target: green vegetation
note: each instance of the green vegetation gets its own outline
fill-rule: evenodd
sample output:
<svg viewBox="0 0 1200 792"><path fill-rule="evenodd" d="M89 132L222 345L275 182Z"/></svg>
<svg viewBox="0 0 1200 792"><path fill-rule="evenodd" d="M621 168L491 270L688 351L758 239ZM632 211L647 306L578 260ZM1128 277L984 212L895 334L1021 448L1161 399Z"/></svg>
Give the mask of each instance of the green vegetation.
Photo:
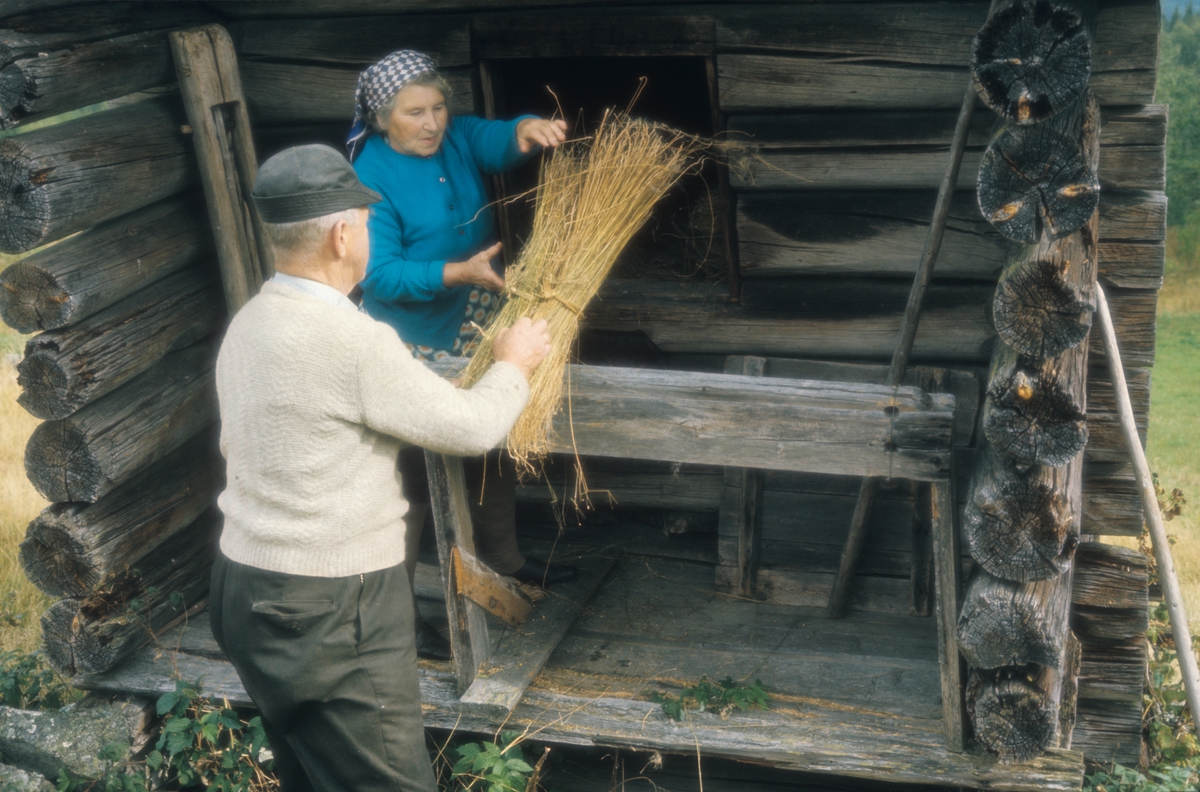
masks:
<svg viewBox="0 0 1200 792"><path fill-rule="evenodd" d="M1170 199L1168 223L1179 228L1179 253L1184 259L1195 260L1200 252L1200 16L1192 13L1174 17L1164 26L1157 89L1157 101L1169 104L1171 116L1168 137L1168 159L1167 192Z"/></svg>
<svg viewBox="0 0 1200 792"><path fill-rule="evenodd" d="M677 722L683 721L689 712L703 713L711 710L726 719L734 709L745 711L753 709L769 710L769 693L758 678L749 686L742 686L729 677L716 683L710 682L706 676L702 676L696 685L685 688L679 697L656 692L649 693L651 700L662 705L663 712Z"/></svg>
<svg viewBox="0 0 1200 792"><path fill-rule="evenodd" d="M49 667L40 651L27 654L16 651L6 651L0 654L0 704L16 708L48 710L57 709L79 698L80 694Z"/></svg>
<svg viewBox="0 0 1200 792"><path fill-rule="evenodd" d="M450 789L477 792L525 792L536 769L528 763L522 746L520 733L512 731L501 734L501 746L493 742L469 743L457 746L455 750L459 757L453 767Z"/></svg>

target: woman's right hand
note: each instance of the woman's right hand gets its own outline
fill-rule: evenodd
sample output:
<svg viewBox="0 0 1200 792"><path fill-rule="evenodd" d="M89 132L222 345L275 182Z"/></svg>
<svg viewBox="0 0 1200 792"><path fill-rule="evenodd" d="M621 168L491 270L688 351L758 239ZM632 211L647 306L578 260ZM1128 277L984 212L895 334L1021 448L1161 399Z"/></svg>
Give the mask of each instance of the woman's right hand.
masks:
<svg viewBox="0 0 1200 792"><path fill-rule="evenodd" d="M495 360L509 363L521 370L527 380L532 376L533 372L551 351L551 343L546 320L531 321L528 317L521 317L511 327L500 330L495 337L493 344L493 356Z"/></svg>
<svg viewBox="0 0 1200 792"><path fill-rule="evenodd" d="M443 269L443 283L446 289L464 285L479 286L494 292L501 292L504 287L504 279L491 267L491 261L500 251L501 243L497 243L463 262L447 262Z"/></svg>

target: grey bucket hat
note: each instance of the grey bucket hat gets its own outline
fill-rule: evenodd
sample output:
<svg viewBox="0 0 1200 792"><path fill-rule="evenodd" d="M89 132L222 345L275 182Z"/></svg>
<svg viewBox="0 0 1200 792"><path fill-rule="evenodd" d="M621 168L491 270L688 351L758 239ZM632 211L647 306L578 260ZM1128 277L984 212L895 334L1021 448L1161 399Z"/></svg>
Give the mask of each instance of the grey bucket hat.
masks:
<svg viewBox="0 0 1200 792"><path fill-rule="evenodd" d="M382 196L361 183L351 165L344 156L329 146L315 144L289 148L270 157L259 169L252 197L263 221L271 223L286 223L297 222L353 208L362 207L382 201Z"/></svg>

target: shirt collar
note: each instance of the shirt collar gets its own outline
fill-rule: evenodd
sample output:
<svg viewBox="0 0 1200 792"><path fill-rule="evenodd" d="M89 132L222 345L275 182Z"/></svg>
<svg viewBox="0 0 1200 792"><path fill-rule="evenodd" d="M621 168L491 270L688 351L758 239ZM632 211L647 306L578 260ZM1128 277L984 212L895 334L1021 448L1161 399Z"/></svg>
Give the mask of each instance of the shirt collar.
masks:
<svg viewBox="0 0 1200 792"><path fill-rule="evenodd" d="M356 311L360 309L344 295L332 287L314 280L285 274L277 271L271 280L280 284L309 295L331 305Z"/></svg>

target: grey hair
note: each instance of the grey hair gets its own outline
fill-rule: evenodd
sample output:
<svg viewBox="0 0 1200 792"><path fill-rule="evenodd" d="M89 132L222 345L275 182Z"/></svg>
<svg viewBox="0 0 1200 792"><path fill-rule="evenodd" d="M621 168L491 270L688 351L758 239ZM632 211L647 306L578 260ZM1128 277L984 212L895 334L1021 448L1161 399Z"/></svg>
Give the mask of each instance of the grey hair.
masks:
<svg viewBox="0 0 1200 792"><path fill-rule="evenodd" d="M344 220L350 225L354 225L358 220L358 209L354 208L296 222L284 223L262 223L264 235L267 241L276 252L305 254L318 247L338 220Z"/></svg>
<svg viewBox="0 0 1200 792"><path fill-rule="evenodd" d="M449 102L453 94L453 88L441 73L434 71L425 71L418 75L405 85L425 85L435 88L441 92L445 102ZM369 114L370 124L374 132L382 134L386 131L386 120L394 110L400 91L397 91L373 113Z"/></svg>

